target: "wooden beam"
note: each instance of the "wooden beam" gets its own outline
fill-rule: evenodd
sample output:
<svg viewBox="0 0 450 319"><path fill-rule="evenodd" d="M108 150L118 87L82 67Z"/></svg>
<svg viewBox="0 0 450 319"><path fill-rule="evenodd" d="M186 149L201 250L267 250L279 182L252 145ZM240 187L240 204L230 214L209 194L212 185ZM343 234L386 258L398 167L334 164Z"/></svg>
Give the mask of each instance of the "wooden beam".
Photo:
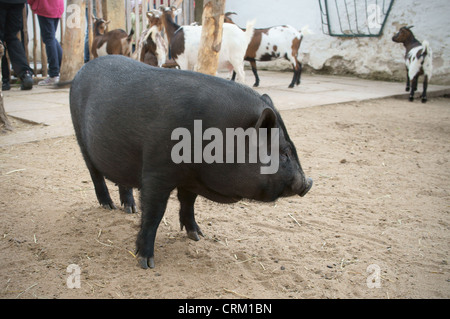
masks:
<svg viewBox="0 0 450 319"><path fill-rule="evenodd" d="M67 0L67 6L66 21L65 35L64 37L65 49L63 52L62 62L60 74L60 81L62 82L71 81L75 76L78 71L84 64L84 49L86 25L85 10L86 1L82 0Z"/></svg>
<svg viewBox="0 0 450 319"><path fill-rule="evenodd" d="M4 103L2 91L2 89L0 86L0 124L3 124L4 129L7 130L11 131L14 129L13 128L7 116L6 112L4 108ZM3 45L1 41L0 42L0 60L1 60L4 54L5 50Z"/></svg>
<svg viewBox="0 0 450 319"><path fill-rule="evenodd" d="M202 31L199 51L198 54L198 63L195 71L211 75L216 75L218 64L219 55L221 47L225 5L225 0L204 0L203 16L202 23Z"/></svg>

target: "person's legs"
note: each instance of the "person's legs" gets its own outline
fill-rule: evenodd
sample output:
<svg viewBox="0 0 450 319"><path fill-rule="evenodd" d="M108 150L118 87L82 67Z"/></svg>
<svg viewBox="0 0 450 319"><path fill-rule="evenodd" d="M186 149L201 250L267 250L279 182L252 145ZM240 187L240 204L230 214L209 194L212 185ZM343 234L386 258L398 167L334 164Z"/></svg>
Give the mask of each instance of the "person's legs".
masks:
<svg viewBox="0 0 450 319"><path fill-rule="evenodd" d="M55 42L57 50L58 56L58 63L59 69L61 66L63 53L62 48L59 41L56 39L56 35L55 37ZM58 23L59 25L60 19L58 18L57 18L53 19L53 20L55 32L55 36L58 28Z"/></svg>
<svg viewBox="0 0 450 319"><path fill-rule="evenodd" d="M2 76L2 90L5 91L10 90L10 77L9 62L5 54L2 58L1 62Z"/></svg>
<svg viewBox="0 0 450 319"><path fill-rule="evenodd" d="M25 52L22 42L17 38L17 34L23 27L23 11L24 5L8 4L0 4L0 19L1 23L0 28L0 39L4 41L6 45L12 66L17 76L22 80L22 84L21 88L27 90L32 88L33 82L31 75L32 71L28 64L25 54Z"/></svg>
<svg viewBox="0 0 450 319"><path fill-rule="evenodd" d="M39 25L40 25L41 35L42 39L45 44L49 67L49 77L54 78L59 76L60 66L62 55L62 50L60 45L58 41L56 40L55 35L59 19L49 18L38 15Z"/></svg>
<svg viewBox="0 0 450 319"><path fill-rule="evenodd" d="M88 9L86 6L85 18L86 16L86 26L84 50L84 63L86 63L90 61L89 41L89 21L90 17L88 15Z"/></svg>

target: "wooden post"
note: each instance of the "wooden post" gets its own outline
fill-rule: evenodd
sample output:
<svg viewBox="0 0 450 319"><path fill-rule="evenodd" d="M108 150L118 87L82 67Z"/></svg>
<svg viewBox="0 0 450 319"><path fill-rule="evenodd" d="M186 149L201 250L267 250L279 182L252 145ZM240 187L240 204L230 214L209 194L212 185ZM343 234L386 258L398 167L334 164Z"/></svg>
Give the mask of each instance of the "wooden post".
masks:
<svg viewBox="0 0 450 319"><path fill-rule="evenodd" d="M204 0L204 4L202 24L202 31L199 51L198 54L198 63L195 71L211 75L216 75L218 66L218 62L222 39L222 31L224 19L225 0Z"/></svg>
<svg viewBox="0 0 450 319"><path fill-rule="evenodd" d="M29 39L28 32L27 10L26 5L27 7L27 3L24 7L23 12L23 33L24 37L22 40L24 44L25 48L25 54L27 61L28 65L30 61L29 60L28 43Z"/></svg>
<svg viewBox="0 0 450 319"><path fill-rule="evenodd" d="M132 7L131 6L131 2L132 1L128 0L126 2L126 24L127 28L126 29L128 33L129 33L131 29L133 29L131 18Z"/></svg>
<svg viewBox="0 0 450 319"><path fill-rule="evenodd" d="M112 21L108 25L108 30L110 31L116 29L121 29L126 30L126 21L125 2L122 0L102 0L102 6L103 18L106 22L108 20ZM134 2L138 5L138 0ZM99 14L98 9L97 10L97 14ZM139 16L137 14L137 19Z"/></svg>
<svg viewBox="0 0 450 319"><path fill-rule="evenodd" d="M89 1L87 2L88 8L87 20L86 22L88 25L88 42L89 56L89 60L93 60L93 56L91 52L93 39L93 21L92 17L94 12L93 7L93 1Z"/></svg>
<svg viewBox="0 0 450 319"><path fill-rule="evenodd" d="M47 77L48 73L48 61L46 51L46 47L41 37L40 41L41 53L41 63L42 67L41 69L42 77Z"/></svg>
<svg viewBox="0 0 450 319"><path fill-rule="evenodd" d="M84 46L86 25L85 18L85 9L86 1L82 0L67 0L65 36L64 35L65 50L63 51L63 55L60 76L60 81L63 82L72 80L78 71L84 64Z"/></svg>
<svg viewBox="0 0 450 319"><path fill-rule="evenodd" d="M100 19L101 18L103 18L106 22L107 20L107 16L104 15L103 7L103 3L107 1L105 0L95 0L96 2L96 17Z"/></svg>
<svg viewBox="0 0 450 319"><path fill-rule="evenodd" d="M34 74L36 77L38 73L37 66L37 38L36 33L37 35L36 22L36 17L34 13L30 13L32 14L33 32L33 56L34 70Z"/></svg>
<svg viewBox="0 0 450 319"><path fill-rule="evenodd" d="M139 7L138 1L135 1L134 14L135 12L135 20L134 31L136 35L140 35L141 30L140 29L140 24L139 17L140 19L139 9L140 5Z"/></svg>
<svg viewBox="0 0 450 319"><path fill-rule="evenodd" d="M63 51L64 49L64 22L62 18L59 19L60 33L60 45Z"/></svg>
<svg viewBox="0 0 450 319"><path fill-rule="evenodd" d="M0 88L0 124L3 124L5 130L13 131L13 128L6 114L4 107L3 96L1 86ZM0 41L0 60L1 60L4 54L4 47L2 43Z"/></svg>

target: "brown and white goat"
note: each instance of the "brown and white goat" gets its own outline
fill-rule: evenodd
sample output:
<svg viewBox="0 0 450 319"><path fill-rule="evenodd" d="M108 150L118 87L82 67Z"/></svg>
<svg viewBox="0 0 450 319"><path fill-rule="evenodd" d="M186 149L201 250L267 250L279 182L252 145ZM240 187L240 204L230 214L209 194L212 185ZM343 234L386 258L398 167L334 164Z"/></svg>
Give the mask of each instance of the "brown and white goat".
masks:
<svg viewBox="0 0 450 319"><path fill-rule="evenodd" d="M431 78L432 74L432 51L427 40L421 44L414 36L411 30L412 26L406 26L399 29L398 34L393 35L392 41L399 43L403 43L406 49L405 60L407 76L406 87L406 91L410 91L409 101L414 101L414 94L417 89L417 83L420 75L424 75L423 86L423 91L421 97L422 104L427 101L427 90L428 82Z"/></svg>
<svg viewBox="0 0 450 319"><path fill-rule="evenodd" d="M138 48L135 53L134 58L140 61L149 65L155 66L162 67L166 61L167 49L165 42L160 32L156 26L152 26L152 27L143 31L140 38Z"/></svg>
<svg viewBox="0 0 450 319"><path fill-rule="evenodd" d="M133 28L128 35L124 30L120 29L116 29L108 32L106 32L107 26L111 21L105 21L101 18L97 18L93 16L94 21L93 28L94 38L92 44L91 51L94 59L100 56L113 54L122 55L130 57L132 50L132 39L134 32Z"/></svg>
<svg viewBox="0 0 450 319"><path fill-rule="evenodd" d="M293 27L288 25L265 28L255 28L253 36L248 46L244 59L250 63L255 79L254 87L258 87L260 80L257 71L256 61L271 61L280 58L285 58L293 65L294 74L291 82L288 88L293 88L295 84L299 86L301 77L302 65L299 59L299 53L300 47L303 37L307 32L308 28L306 27L299 31ZM229 23L234 23L230 16L236 12L226 12L224 22Z"/></svg>
<svg viewBox="0 0 450 319"><path fill-rule="evenodd" d="M161 15L161 19L168 41L171 58L174 59L181 69L188 70L195 70L198 60L198 54L201 38L202 26L198 26L188 25L180 26L174 22L174 16L182 10L172 6L173 7L162 7L158 10L152 10ZM254 21L247 22L247 28L245 32L236 26L231 24L223 24L223 30L222 41L219 56L219 69L224 69L233 70L237 73L236 82L245 83L244 60L244 55L252 36Z"/></svg>
<svg viewBox="0 0 450 319"><path fill-rule="evenodd" d="M167 47L164 39L161 34L162 28L162 24L160 18L160 16L152 12L147 12L148 28L142 32L138 42L137 50L133 53L132 57L135 59L152 66L157 66L161 67L165 63L167 54Z"/></svg>

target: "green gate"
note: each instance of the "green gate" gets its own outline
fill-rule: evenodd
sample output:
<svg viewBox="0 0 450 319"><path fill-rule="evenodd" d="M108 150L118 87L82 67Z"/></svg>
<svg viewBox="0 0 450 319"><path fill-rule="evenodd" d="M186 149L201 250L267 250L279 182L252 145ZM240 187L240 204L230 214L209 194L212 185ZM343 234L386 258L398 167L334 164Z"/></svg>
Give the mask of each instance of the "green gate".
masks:
<svg viewBox="0 0 450 319"><path fill-rule="evenodd" d="M322 29L323 33L331 36L344 37L379 37L382 33L384 27L388 16L391 10L394 0L318 0L320 8L321 14Z"/></svg>

